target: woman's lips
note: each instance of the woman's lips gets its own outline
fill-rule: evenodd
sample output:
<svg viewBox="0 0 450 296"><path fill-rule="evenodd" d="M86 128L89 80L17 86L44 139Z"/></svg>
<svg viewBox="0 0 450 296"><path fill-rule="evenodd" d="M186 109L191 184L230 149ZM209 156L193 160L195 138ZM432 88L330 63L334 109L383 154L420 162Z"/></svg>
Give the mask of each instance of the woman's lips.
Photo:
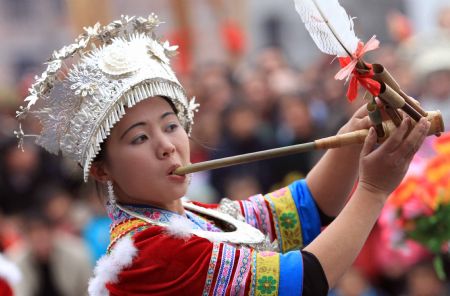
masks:
<svg viewBox="0 0 450 296"><path fill-rule="evenodd" d="M169 180L174 182L181 183L185 182L186 178L186 175L178 175L174 174L170 174L167 176Z"/></svg>

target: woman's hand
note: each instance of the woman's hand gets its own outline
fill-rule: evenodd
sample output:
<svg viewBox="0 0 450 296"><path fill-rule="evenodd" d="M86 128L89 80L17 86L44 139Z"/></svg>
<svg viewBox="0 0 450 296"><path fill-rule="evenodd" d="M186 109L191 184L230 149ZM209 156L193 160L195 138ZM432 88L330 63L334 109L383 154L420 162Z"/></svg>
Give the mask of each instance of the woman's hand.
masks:
<svg viewBox="0 0 450 296"><path fill-rule="evenodd" d="M405 118L400 125L384 143L374 150L377 139L375 131L372 127L361 151L360 160L360 174L359 185L371 192L378 193L387 196L398 186L404 177L411 161L414 155L420 147L424 140L431 124L424 117L419 121L409 133L408 132L411 126L411 119Z"/></svg>
<svg viewBox="0 0 450 296"><path fill-rule="evenodd" d="M358 130L365 129L369 129L371 125L371 122L368 116L367 104L364 104L356 111L345 125L341 127L341 128L338 133L339 134L351 132Z"/></svg>

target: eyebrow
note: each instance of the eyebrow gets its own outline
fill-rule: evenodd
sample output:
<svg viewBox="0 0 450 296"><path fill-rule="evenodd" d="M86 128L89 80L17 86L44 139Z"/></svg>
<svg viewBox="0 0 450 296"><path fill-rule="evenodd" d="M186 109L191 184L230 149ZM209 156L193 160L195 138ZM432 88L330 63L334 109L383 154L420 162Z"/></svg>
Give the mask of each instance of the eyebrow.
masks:
<svg viewBox="0 0 450 296"><path fill-rule="evenodd" d="M128 128L126 130L122 135L120 138L121 139L123 139L128 132L132 129L139 126L145 126L146 124L146 122L138 122L132 125ZM173 112L164 112L160 117L160 121L164 119L166 117L172 115L177 115Z"/></svg>

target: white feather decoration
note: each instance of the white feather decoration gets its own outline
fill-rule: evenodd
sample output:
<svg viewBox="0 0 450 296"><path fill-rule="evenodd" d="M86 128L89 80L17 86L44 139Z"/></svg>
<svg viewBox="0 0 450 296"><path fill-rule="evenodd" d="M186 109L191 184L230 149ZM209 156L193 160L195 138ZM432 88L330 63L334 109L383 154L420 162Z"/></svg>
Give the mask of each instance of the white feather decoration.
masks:
<svg viewBox="0 0 450 296"><path fill-rule="evenodd" d="M296 9L312 38L321 51L328 54L343 57L351 56L356 51L359 41L354 32L352 18L348 16L345 10L337 0L294 0Z"/></svg>

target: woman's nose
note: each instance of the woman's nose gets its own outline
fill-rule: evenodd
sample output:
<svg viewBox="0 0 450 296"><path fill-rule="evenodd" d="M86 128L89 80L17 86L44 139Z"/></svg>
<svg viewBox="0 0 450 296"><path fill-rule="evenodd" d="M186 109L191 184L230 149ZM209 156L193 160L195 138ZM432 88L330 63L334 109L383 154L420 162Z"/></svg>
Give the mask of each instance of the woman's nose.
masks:
<svg viewBox="0 0 450 296"><path fill-rule="evenodd" d="M157 149L157 154L158 158L163 159L171 156L175 151L175 146L170 140L167 136L163 135L160 138L159 143Z"/></svg>

